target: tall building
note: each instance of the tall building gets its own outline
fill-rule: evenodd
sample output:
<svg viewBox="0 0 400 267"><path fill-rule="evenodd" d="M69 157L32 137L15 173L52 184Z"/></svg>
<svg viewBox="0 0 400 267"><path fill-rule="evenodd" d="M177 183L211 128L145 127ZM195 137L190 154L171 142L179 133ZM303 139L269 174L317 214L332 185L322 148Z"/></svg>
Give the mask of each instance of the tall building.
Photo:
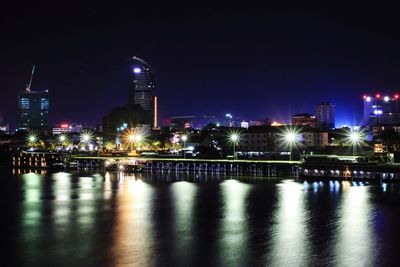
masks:
<svg viewBox="0 0 400 267"><path fill-rule="evenodd" d="M153 126L158 126L155 118L157 111L155 110L157 105L155 101L155 81L153 73L149 65L143 60L137 57L133 57L130 59L131 75L131 79L129 85L129 98L128 105L140 105L142 109L148 113L149 121L148 123Z"/></svg>
<svg viewBox="0 0 400 267"><path fill-rule="evenodd" d="M316 106L315 111L315 115L317 126L318 128L323 129L330 129L335 128L335 106L329 102L324 102L319 105Z"/></svg>
<svg viewBox="0 0 400 267"><path fill-rule="evenodd" d="M364 105L363 124L372 126L380 124L400 124L400 94L394 94L393 96L385 95L384 96L378 93L374 96L364 95L363 97Z"/></svg>
<svg viewBox="0 0 400 267"><path fill-rule="evenodd" d="M42 130L49 129L49 118L50 108L49 93L47 90L43 91L34 91L27 90L19 92L18 97L18 126L19 130Z"/></svg>

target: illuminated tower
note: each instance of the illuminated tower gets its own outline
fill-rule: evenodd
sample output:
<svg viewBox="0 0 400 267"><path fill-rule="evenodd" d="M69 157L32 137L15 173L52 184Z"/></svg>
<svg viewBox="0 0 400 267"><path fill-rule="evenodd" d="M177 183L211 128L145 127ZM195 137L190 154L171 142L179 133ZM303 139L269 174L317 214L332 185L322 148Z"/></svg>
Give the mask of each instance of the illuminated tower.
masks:
<svg viewBox="0 0 400 267"><path fill-rule="evenodd" d="M129 86L128 103L131 105L139 105L147 114L148 125L154 126L154 116L155 118L154 109L154 99L155 81L153 73L149 65L143 60L137 57L132 57L130 60L130 67L131 77L129 82Z"/></svg>
<svg viewBox="0 0 400 267"><path fill-rule="evenodd" d="M132 75L129 87L129 104L137 104L141 106L144 110L151 111L153 108L153 104L155 84L154 76L149 66L146 62L141 59L137 57L130 58L131 71Z"/></svg>
<svg viewBox="0 0 400 267"><path fill-rule="evenodd" d="M384 124L388 125L400 123L400 107L399 103L400 99L400 95L397 93L392 96L386 95L381 95L380 93L376 93L375 96L363 95L364 103L364 107L363 124L373 126L373 125Z"/></svg>
<svg viewBox="0 0 400 267"><path fill-rule="evenodd" d="M44 130L49 128L49 95L48 91L31 91L26 90L19 92L18 97L18 128L21 130Z"/></svg>

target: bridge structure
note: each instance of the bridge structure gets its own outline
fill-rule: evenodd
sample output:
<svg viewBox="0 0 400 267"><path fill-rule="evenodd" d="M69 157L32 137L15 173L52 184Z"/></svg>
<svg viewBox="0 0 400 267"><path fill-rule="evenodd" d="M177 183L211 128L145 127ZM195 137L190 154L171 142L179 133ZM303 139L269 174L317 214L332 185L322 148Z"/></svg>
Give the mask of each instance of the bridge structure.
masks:
<svg viewBox="0 0 400 267"><path fill-rule="evenodd" d="M131 161L143 165L143 170L151 172L164 172L187 173L196 173L225 174L252 174L262 176L283 176L287 175L294 176L298 176L301 164L300 161L270 160L227 159L219 159L179 158L165 158L129 157L115 157L111 156L103 157L81 156L72 156L70 160L71 162L75 162L78 168L101 168L108 161L127 162Z"/></svg>

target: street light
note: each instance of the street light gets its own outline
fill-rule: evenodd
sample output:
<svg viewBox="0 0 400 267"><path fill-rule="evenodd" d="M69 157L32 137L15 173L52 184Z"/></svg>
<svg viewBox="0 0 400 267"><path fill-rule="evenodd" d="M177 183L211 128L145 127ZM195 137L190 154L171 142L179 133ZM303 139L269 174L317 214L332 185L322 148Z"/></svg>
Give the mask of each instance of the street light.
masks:
<svg viewBox="0 0 400 267"><path fill-rule="evenodd" d="M82 144L83 142L86 146L87 145L91 142L93 138L93 134L92 132L88 130L84 130L84 132L83 130L80 136L80 140Z"/></svg>
<svg viewBox="0 0 400 267"><path fill-rule="evenodd" d="M144 133L140 131L140 129L136 128L138 129L130 129L125 132L123 136L124 141L129 144L130 150L133 151L133 146L140 146L140 145L144 140Z"/></svg>
<svg viewBox="0 0 400 267"><path fill-rule="evenodd" d="M63 134L60 134L58 138L58 139L61 144L62 148L64 147L64 143L67 139L67 136Z"/></svg>
<svg viewBox="0 0 400 267"><path fill-rule="evenodd" d="M140 150L140 146L144 139L144 138L143 134L142 134L138 132L137 134L136 132L135 139L135 144L138 148L138 150Z"/></svg>
<svg viewBox="0 0 400 267"><path fill-rule="evenodd" d="M299 130L293 129L286 129L281 135L281 141L287 146L289 146L289 161L292 161L292 154L293 146L297 145L298 144L298 140Z"/></svg>
<svg viewBox="0 0 400 267"><path fill-rule="evenodd" d="M181 136L181 140L183 141L183 146L184 158L186 158L186 148L185 150L187 139L188 141L188 135L184 134Z"/></svg>
<svg viewBox="0 0 400 267"><path fill-rule="evenodd" d="M290 131L286 133L285 138L288 144L289 144L290 152L289 151L290 155L290 156L289 160L292 161L292 149L293 145L296 141L296 134L294 132Z"/></svg>
<svg viewBox="0 0 400 267"><path fill-rule="evenodd" d="M358 145L362 142L363 142L363 136L362 132L361 132L357 130L353 130L348 133L348 139L351 143L353 152L353 156L356 156L356 150Z"/></svg>
<svg viewBox="0 0 400 267"><path fill-rule="evenodd" d="M234 132L230 132L228 135L229 142L232 143L233 147L233 156L235 160L236 157L236 146L240 141L240 136L238 132L232 131Z"/></svg>
<svg viewBox="0 0 400 267"><path fill-rule="evenodd" d="M28 145L33 146L34 146L38 139L38 137L35 133L31 133L27 136L26 140L27 138Z"/></svg>

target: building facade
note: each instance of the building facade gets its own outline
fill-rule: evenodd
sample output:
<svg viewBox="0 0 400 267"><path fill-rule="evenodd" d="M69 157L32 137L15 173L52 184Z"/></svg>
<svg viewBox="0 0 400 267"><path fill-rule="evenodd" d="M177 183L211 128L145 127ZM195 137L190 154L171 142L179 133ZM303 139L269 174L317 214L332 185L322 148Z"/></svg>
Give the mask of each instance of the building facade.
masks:
<svg viewBox="0 0 400 267"><path fill-rule="evenodd" d="M157 104L155 101L155 79L152 71L149 65L143 60L137 57L132 57L130 60L130 68L131 74L129 84L128 105L139 105L147 114L148 120L148 124L157 127L157 120L154 115L158 113L155 109Z"/></svg>
<svg viewBox="0 0 400 267"><path fill-rule="evenodd" d="M387 95L383 95L378 93L374 96L364 95L363 98L364 105L363 120L363 124L366 125L372 126L385 124L388 125L396 124L400 124L400 94L394 94L393 96Z"/></svg>
<svg viewBox="0 0 400 267"><path fill-rule="evenodd" d="M18 130L44 130L49 129L50 125L49 126L50 106L49 93L46 89L45 91L23 91L19 92L18 97Z"/></svg>
<svg viewBox="0 0 400 267"><path fill-rule="evenodd" d="M315 111L315 115L317 127L321 129L331 129L335 128L335 106L329 102L324 102L316 106Z"/></svg>
<svg viewBox="0 0 400 267"><path fill-rule="evenodd" d="M307 132L301 133L301 141L304 146L308 148L323 148L329 145L329 141L328 132L309 131Z"/></svg>
<svg viewBox="0 0 400 267"><path fill-rule="evenodd" d="M317 127L316 126L317 122L316 117L310 114L306 113L299 113L301 114L297 114L293 115L291 121L292 125L301 126Z"/></svg>

